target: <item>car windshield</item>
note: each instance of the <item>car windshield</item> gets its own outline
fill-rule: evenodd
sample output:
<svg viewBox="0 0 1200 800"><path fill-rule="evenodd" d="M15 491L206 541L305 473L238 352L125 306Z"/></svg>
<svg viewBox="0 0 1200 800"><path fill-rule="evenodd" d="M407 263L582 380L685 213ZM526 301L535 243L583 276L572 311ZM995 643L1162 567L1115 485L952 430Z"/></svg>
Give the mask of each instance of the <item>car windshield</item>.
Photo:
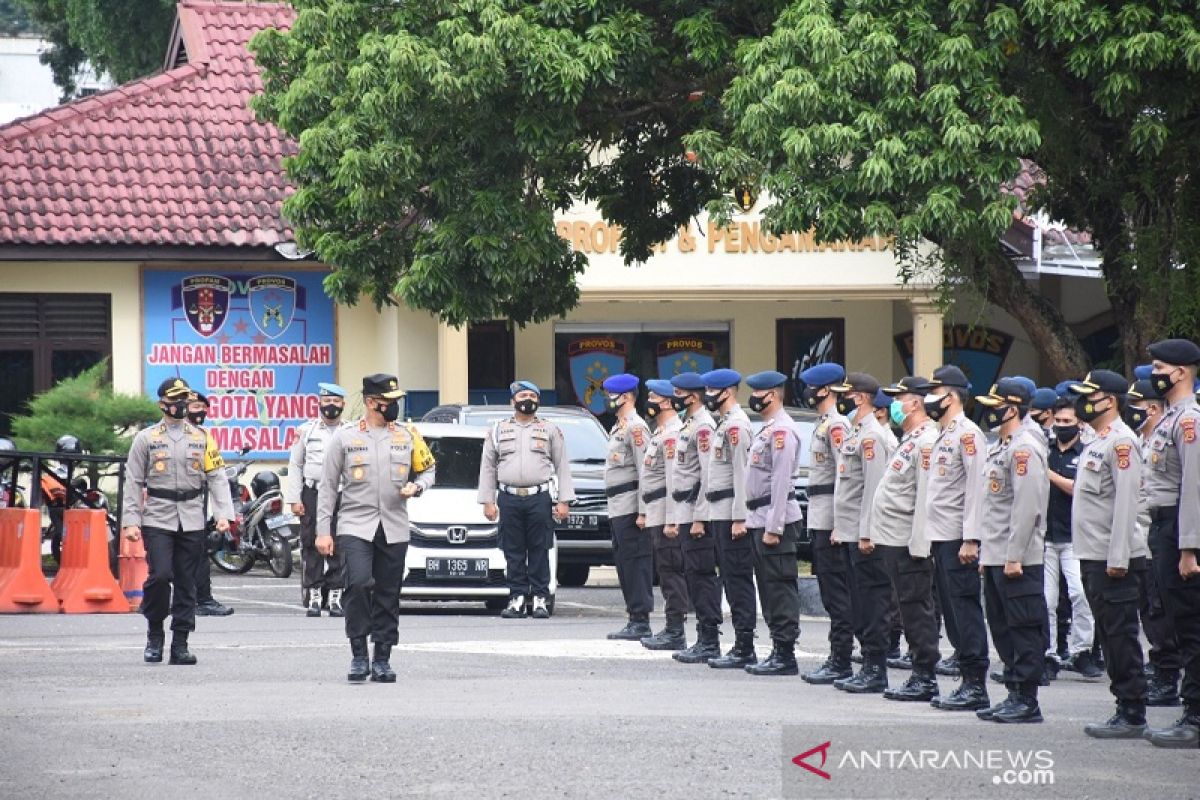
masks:
<svg viewBox="0 0 1200 800"><path fill-rule="evenodd" d="M449 436L439 437L425 436L424 438L436 460L436 486L441 488L476 489L478 485L483 443L483 439L472 437L457 437Z"/></svg>
<svg viewBox="0 0 1200 800"><path fill-rule="evenodd" d="M575 463L585 463L604 464L607 456L607 437L602 426L592 417L570 414L557 414L543 410L540 416L551 421L563 431L568 456ZM501 412L468 412L464 417L463 422L468 425L483 426L489 425L498 420L506 419L512 414Z"/></svg>

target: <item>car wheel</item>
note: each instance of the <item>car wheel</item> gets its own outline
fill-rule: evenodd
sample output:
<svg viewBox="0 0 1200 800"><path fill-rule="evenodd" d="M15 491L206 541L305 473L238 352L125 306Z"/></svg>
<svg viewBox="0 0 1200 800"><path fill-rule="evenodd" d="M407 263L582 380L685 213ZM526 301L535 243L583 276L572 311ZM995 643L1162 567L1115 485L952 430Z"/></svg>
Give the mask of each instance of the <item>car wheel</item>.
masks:
<svg viewBox="0 0 1200 800"><path fill-rule="evenodd" d="M569 587L583 587L587 582L590 571L590 566L585 564L559 564L557 572L557 581L559 585Z"/></svg>

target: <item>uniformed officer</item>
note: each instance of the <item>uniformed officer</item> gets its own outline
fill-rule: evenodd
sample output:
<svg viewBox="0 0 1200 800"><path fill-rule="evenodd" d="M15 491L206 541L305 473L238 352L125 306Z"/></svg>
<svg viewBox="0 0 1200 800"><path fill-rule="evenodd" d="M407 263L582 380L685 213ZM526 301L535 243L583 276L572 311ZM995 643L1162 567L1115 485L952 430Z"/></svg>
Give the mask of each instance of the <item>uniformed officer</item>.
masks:
<svg viewBox="0 0 1200 800"><path fill-rule="evenodd" d="M326 602L331 617L343 617L342 595L344 584L344 570L342 554L336 547L332 556L326 558L316 551L316 516L318 505L318 492L328 440L345 424L341 419L345 406L345 390L336 383L318 383L319 417L302 424L297 430L296 439L290 450L288 473L284 484L285 500L300 519L301 576L308 617L319 617ZM336 512L331 524L331 534L336 535Z"/></svg>
<svg viewBox="0 0 1200 800"><path fill-rule="evenodd" d="M834 490L842 446L851 431L848 421L837 409L838 397L830 388L845 381L846 373L841 364L825 363L808 368L799 377L804 386L800 394L803 405L819 412L810 446L807 523L812 544L813 568L823 605L830 618L829 644L831 652L821 667L802 676L803 681L819 686L852 676L851 658L854 640L854 625L850 576L849 547L831 539L834 523Z"/></svg>
<svg viewBox="0 0 1200 800"><path fill-rule="evenodd" d="M850 433L842 445L834 496L835 526L832 537L850 548L852 603L855 630L862 651L863 665L858 674L832 682L835 688L854 693L882 693L887 687L887 668L888 635L893 617L890 601L882 618L868 620L864 597L874 590L886 589L890 600L890 585L880 554L869 547L871 524L871 505L875 491L888 465L890 454L896 443L894 435L880 423L874 414L874 401L880 387L876 379L865 373L851 372L843 383L830 388L841 395L841 406L850 412ZM866 633L868 625L883 625L884 635L882 644Z"/></svg>
<svg viewBox="0 0 1200 800"><path fill-rule="evenodd" d="M768 625L773 645L771 653L765 660L743 667L751 675L798 675L798 668L795 657L795 642L799 634L799 602L796 549L802 513L795 493L793 477L798 461L801 439L798 427L784 407L785 374L767 370L747 377L746 382L752 393L749 400L750 408L762 416L763 424L751 445L746 480L747 529L755 548L755 574L763 616Z"/></svg>
<svg viewBox="0 0 1200 800"><path fill-rule="evenodd" d="M227 616L234 613L234 609L221 603L214 598L212 593L211 562L207 555L207 546L206 551L199 561L196 577L196 591L197 597L196 616ZM190 424L203 430L210 404L207 396L199 392L193 392L189 400L187 418ZM204 430L207 441L207 448L220 451L209 430ZM206 520L208 511L206 497Z"/></svg>
<svg viewBox="0 0 1200 800"><path fill-rule="evenodd" d="M1072 501L1072 537L1087 597L1096 625L1096 633L1104 649L1111 690L1117 701L1116 713L1105 723L1085 726L1085 733L1096 738L1140 738L1146 727L1145 713L1147 686L1138 625L1139 588L1145 573L1147 548L1137 523L1142 464L1136 436L1119 417L1126 386L1123 376L1109 370L1093 370L1081 383L1072 385L1079 417L1093 428L1097 436L1081 455Z"/></svg>
<svg viewBox="0 0 1200 800"><path fill-rule="evenodd" d="M980 597L980 575L978 569L981 507L984 488L982 476L986 454L984 434L964 413L963 406L971 385L959 367L945 365L935 370L930 381L931 387L924 401L927 415L940 425L940 433L935 444L926 487L926 519L935 565L935 575L946 631L957 656L963 683L950 694L931 700L932 707L955 711L984 709L990 706L985 680L988 666L988 643Z"/></svg>
<svg viewBox="0 0 1200 800"><path fill-rule="evenodd" d="M549 554L554 542L555 522L565 520L575 496L563 435L557 426L536 416L540 401L541 390L531 381L520 380L510 385L514 417L496 423L485 441L480 470L478 498L488 520L500 519L500 539L506 562L510 600L501 617L519 618L527 615L527 605L535 619L549 618L550 571ZM558 487L556 502L551 496L555 481Z"/></svg>
<svg viewBox="0 0 1200 800"><path fill-rule="evenodd" d="M649 615L653 608L653 557L651 537L637 523L639 513L644 507L639 495L646 450L650 441L650 430L635 408L640 380L632 374L611 375L601 386L608 394L609 406L616 416L616 421L610 433L605 472L605 487L608 513L611 524L615 567L625 603L628 622L621 630L608 634L608 639L637 641L651 634Z"/></svg>
<svg viewBox="0 0 1200 800"><path fill-rule="evenodd" d="M1037 695L1044 668L1043 652L1048 622L1044 593L1043 550L1049 483L1047 476L1045 438L1043 432L1024 423L1033 394L1025 383L1004 377L985 395L975 398L986 410L986 426L998 432L999 439L989 447L984 469L986 489L981 512L982 546L980 552L988 624L997 650L1004 664L1004 677L1009 694L1006 700L978 713L979 718L1004 723L1029 723L1042 721Z"/></svg>
<svg viewBox="0 0 1200 800"><path fill-rule="evenodd" d="M1059 400L1057 393L1052 388L1044 387L1038 387L1034 393L1031 403L1030 419L1041 427L1047 439L1048 445L1053 443L1054 439L1053 420L1054 412Z"/></svg>
<svg viewBox="0 0 1200 800"><path fill-rule="evenodd" d="M1148 680L1147 706L1176 706L1181 703L1178 692L1181 666L1180 655L1172 618L1166 611L1164 598L1158 582L1152 559L1147 557L1148 568L1141 586L1140 615L1142 626L1149 644L1148 660L1152 670ZM1135 368L1135 375L1145 374L1130 386L1126 396L1127 403L1123 412L1124 421L1139 436L1142 464L1138 522L1141 538L1147 538L1151 519L1146 494L1146 481L1149 474L1151 453L1148 445L1150 437L1161 421L1165 411L1164 403L1154 391L1149 378L1152 368L1149 364Z"/></svg>
<svg viewBox="0 0 1200 800"><path fill-rule="evenodd" d="M683 663L699 664L720 655L719 629L722 619L720 580L716 572L716 542L708 527L710 513L707 491L708 476L715 421L704 403L704 383L701 375L693 371L672 376L673 403L678 413L683 416L683 426L679 433L674 463L667 464L667 517L664 532L667 536L677 536L682 543L685 576L690 600L696 613L697 639L692 646L674 654L672 658Z"/></svg>
<svg viewBox="0 0 1200 800"><path fill-rule="evenodd" d="M720 669L740 668L758 661L753 641L757 614L753 574L754 545L747 533L745 480L750 442L753 434L749 418L738 402L737 392L741 375L732 369L717 369L702 375L706 388L705 405L718 418L713 438L706 495L710 510L709 530L716 541L720 577L729 606L735 634L735 643L725 655L708 658L708 666Z"/></svg>
<svg viewBox="0 0 1200 800"><path fill-rule="evenodd" d="M330 558L340 549L345 571L345 633L351 644L352 659L347 678L351 681L395 682L397 676L390 665L390 650L398 641L399 601L409 534L407 499L418 496L435 483L435 461L426 444L414 427L396 422L400 413L399 399L405 395L394 375L374 374L363 378L364 417L355 425L343 426L332 433L326 445L320 483L317 489L317 553ZM374 641L374 653L368 665L367 635ZM336 547L332 521L337 510Z"/></svg>
<svg viewBox="0 0 1200 800"><path fill-rule="evenodd" d="M1181 692L1185 713L1173 726L1163 729L1148 729L1145 736L1156 746L1190 748L1200 747L1200 563L1200 408L1194 395L1194 384L1200 364L1200 347L1185 339L1168 339L1153 344L1148 348L1153 361L1152 386L1166 402L1165 415L1150 437L1150 468L1146 488L1151 517L1149 540L1154 569L1175 627L1183 670Z"/></svg>
<svg viewBox="0 0 1200 800"><path fill-rule="evenodd" d="M683 426L674 407L674 388L668 380L653 379L645 382L648 392L646 412L655 422L655 428L646 451L640 493L643 509L637 522L652 538L655 562L664 603L665 625L658 633L641 639L641 645L652 650L682 650L686 647L685 620L690 606L685 575L682 542L678 535L670 536L665 535L668 490L667 472L676 462L679 436Z"/></svg>
<svg viewBox="0 0 1200 800"><path fill-rule="evenodd" d="M880 426L887 430L891 430L891 421L890 417L891 399L881 389L876 391L871 403L873 409L873 413Z"/></svg>
<svg viewBox="0 0 1200 800"><path fill-rule="evenodd" d="M929 465L938 427L925 415L923 399L930 386L923 376L907 376L882 390L894 400L889 416L900 423L903 435L892 455L872 500L869 538L859 547L880 558L887 584L869 583L863 590L867 625L866 634L874 650L886 646L888 631L884 623L893 595L898 599L899 611L912 656L912 674L901 688L883 692L886 699L905 701L930 701L939 694L934 669L939 658L938 628L933 601L933 565L925 520L925 497Z"/></svg>
<svg viewBox="0 0 1200 800"><path fill-rule="evenodd" d="M191 390L182 379L166 379L158 388L159 406L163 413L163 420L135 435L127 461L122 513L123 536L131 542L143 538L150 572L144 585L142 612L149 624L144 656L145 662L161 662L164 640L163 622L170 610L172 634L169 663L189 665L197 662L187 647L189 634L195 627L197 561L204 558L206 522L203 493L206 484L211 498L218 532L228 531L233 509L220 452L210 445L204 432L185 421Z"/></svg>

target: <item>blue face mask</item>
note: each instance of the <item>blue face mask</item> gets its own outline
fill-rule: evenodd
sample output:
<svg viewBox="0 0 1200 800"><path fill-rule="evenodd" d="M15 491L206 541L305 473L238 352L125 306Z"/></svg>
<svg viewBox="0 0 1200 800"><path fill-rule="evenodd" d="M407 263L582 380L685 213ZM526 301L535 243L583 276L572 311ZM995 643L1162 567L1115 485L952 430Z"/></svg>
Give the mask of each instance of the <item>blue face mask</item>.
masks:
<svg viewBox="0 0 1200 800"><path fill-rule="evenodd" d="M902 425L907 416L903 409L902 401L894 400L890 402L889 410L891 421L896 425Z"/></svg>

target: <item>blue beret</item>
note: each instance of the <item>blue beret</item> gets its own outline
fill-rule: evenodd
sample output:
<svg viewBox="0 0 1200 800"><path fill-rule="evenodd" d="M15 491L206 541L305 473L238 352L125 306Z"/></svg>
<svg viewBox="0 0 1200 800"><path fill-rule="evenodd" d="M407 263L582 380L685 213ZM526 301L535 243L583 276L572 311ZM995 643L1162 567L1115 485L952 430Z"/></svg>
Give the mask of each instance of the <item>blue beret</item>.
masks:
<svg viewBox="0 0 1200 800"><path fill-rule="evenodd" d="M1144 365L1139 365L1134 368L1134 380L1150 380L1153 369L1152 364L1146 364Z"/></svg>
<svg viewBox="0 0 1200 800"><path fill-rule="evenodd" d="M805 385L813 387L822 387L842 382L845 378L846 372L842 365L834 363L822 363L811 367L801 372L799 378Z"/></svg>
<svg viewBox="0 0 1200 800"><path fill-rule="evenodd" d="M317 384L318 388L318 393L320 396L345 397L346 393L342 387L333 383L321 382Z"/></svg>
<svg viewBox="0 0 1200 800"><path fill-rule="evenodd" d="M1053 388L1039 387L1035 392L1031 403L1031 407L1036 410L1053 410L1058 399L1058 395Z"/></svg>
<svg viewBox="0 0 1200 800"><path fill-rule="evenodd" d="M535 383L525 380L518 380L510 384L510 395L515 396L518 392L526 390L531 391L538 395L540 398L541 391Z"/></svg>
<svg viewBox="0 0 1200 800"><path fill-rule="evenodd" d="M700 391L705 388L705 384L701 374L694 372L685 372L673 376L670 380L671 385L676 388L691 391Z"/></svg>
<svg viewBox="0 0 1200 800"><path fill-rule="evenodd" d="M1152 358L1172 366L1186 366L1200 364L1200 346L1187 339L1166 339L1149 345L1148 350Z"/></svg>
<svg viewBox="0 0 1200 800"><path fill-rule="evenodd" d="M602 387L607 391L617 393L623 393L636 391L639 385L639 378L634 375L626 373L613 375L604 380Z"/></svg>
<svg viewBox="0 0 1200 800"><path fill-rule="evenodd" d="M651 392L661 397L668 398L673 395L673 387L670 381L662 379L652 379L645 382L646 388Z"/></svg>
<svg viewBox="0 0 1200 800"><path fill-rule="evenodd" d="M753 374L747 377L745 381L750 388L754 390L763 390L775 388L784 385L788 377L778 371L770 370Z"/></svg>
<svg viewBox="0 0 1200 800"><path fill-rule="evenodd" d="M717 369L705 373L701 376L705 386L714 389L722 389L736 387L741 381L741 375L733 369Z"/></svg>
<svg viewBox="0 0 1200 800"><path fill-rule="evenodd" d="M880 389L877 390L873 399L873 404L875 408L880 409L890 407L891 401L892 399Z"/></svg>

